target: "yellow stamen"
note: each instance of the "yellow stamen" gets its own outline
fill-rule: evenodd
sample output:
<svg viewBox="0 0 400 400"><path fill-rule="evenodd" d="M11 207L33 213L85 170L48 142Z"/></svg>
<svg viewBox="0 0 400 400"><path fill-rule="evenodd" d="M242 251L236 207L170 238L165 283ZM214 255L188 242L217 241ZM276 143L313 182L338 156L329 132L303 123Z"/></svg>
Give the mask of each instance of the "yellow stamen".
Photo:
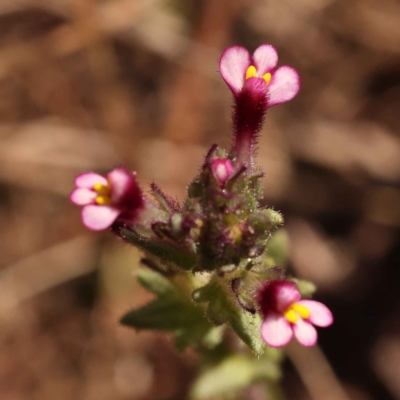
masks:
<svg viewBox="0 0 400 400"><path fill-rule="evenodd" d="M298 316L296 312L291 307L286 311L285 310L284 315L287 320L293 324L297 322L298 318Z"/></svg>
<svg viewBox="0 0 400 400"><path fill-rule="evenodd" d="M308 308L307 308L303 305L296 303L295 303L288 307L288 308L283 314L288 321L294 324L297 322L299 315L302 319L306 319L310 317L310 312Z"/></svg>
<svg viewBox="0 0 400 400"><path fill-rule="evenodd" d="M267 73L263 75L263 79L264 79L267 85L268 85L271 79L271 73Z"/></svg>
<svg viewBox="0 0 400 400"><path fill-rule="evenodd" d="M96 203L100 205L104 205L112 203L112 201L110 197L106 195L98 195L96 199Z"/></svg>
<svg viewBox="0 0 400 400"><path fill-rule="evenodd" d="M93 189L100 195L104 195L108 196L110 193L110 188L108 185L104 185L100 183L96 183L95 185L94 183Z"/></svg>
<svg viewBox="0 0 400 400"><path fill-rule="evenodd" d="M310 310L303 305L299 304L293 304L290 308L297 312L300 315L302 319L306 319L310 317Z"/></svg>
<svg viewBox="0 0 400 400"><path fill-rule="evenodd" d="M255 67L252 65L248 67L246 73L246 79L248 79L252 77L256 77L257 76L257 72Z"/></svg>
<svg viewBox="0 0 400 400"><path fill-rule="evenodd" d="M241 239L242 235L242 230L240 226L238 225L234 225L236 226L231 227L227 233L228 238L234 241L234 242L238 242Z"/></svg>

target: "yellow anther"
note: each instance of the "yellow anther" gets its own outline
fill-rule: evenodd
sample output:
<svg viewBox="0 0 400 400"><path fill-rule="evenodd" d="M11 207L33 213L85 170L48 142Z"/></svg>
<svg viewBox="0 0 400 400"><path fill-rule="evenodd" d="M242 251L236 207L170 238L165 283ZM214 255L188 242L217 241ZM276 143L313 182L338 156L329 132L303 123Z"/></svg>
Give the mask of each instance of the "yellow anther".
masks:
<svg viewBox="0 0 400 400"><path fill-rule="evenodd" d="M236 226L231 227L227 233L227 237L233 241L235 242L239 242L242 237L242 230L240 226L236 225Z"/></svg>
<svg viewBox="0 0 400 400"><path fill-rule="evenodd" d="M268 85L271 79L271 73L267 73L263 75L263 79L264 79L267 85Z"/></svg>
<svg viewBox="0 0 400 400"><path fill-rule="evenodd" d="M256 77L257 76L257 72L255 67L252 65L248 67L246 73L246 79L248 79L252 77Z"/></svg>
<svg viewBox="0 0 400 400"><path fill-rule="evenodd" d="M204 225L203 220L199 218L198 217L195 221L196 226L200 228Z"/></svg>
<svg viewBox="0 0 400 400"><path fill-rule="evenodd" d="M306 319L310 317L310 310L303 305L299 304L295 303L297 304L293 304L290 308L297 312L301 317L302 319Z"/></svg>
<svg viewBox="0 0 400 400"><path fill-rule="evenodd" d="M112 201L110 197L106 195L98 195L96 199L96 203L100 205L104 205L112 203Z"/></svg>
<svg viewBox="0 0 400 400"><path fill-rule="evenodd" d="M284 315L287 320L293 324L297 322L298 318L298 316L296 312L291 307L286 311L285 310Z"/></svg>
<svg viewBox="0 0 400 400"><path fill-rule="evenodd" d="M100 184L102 183L97 183L93 185L93 189L100 195L104 195L108 196L110 193L110 187L106 185Z"/></svg>

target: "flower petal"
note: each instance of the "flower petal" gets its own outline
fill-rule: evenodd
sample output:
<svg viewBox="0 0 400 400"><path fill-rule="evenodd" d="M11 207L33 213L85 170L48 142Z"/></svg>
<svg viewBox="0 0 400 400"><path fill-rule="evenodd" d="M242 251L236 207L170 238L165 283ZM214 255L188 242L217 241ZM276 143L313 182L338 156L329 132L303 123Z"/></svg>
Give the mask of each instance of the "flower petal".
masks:
<svg viewBox="0 0 400 400"><path fill-rule="evenodd" d="M276 302L276 306L278 311L283 312L287 310L287 309L292 303L297 302L302 298L295 283L291 281L277 281L275 290Z"/></svg>
<svg viewBox="0 0 400 400"><path fill-rule="evenodd" d="M280 66L273 74L269 86L269 95L268 106L276 105L290 100L295 97L298 92L300 88L300 78L296 70L291 67L287 66Z"/></svg>
<svg viewBox="0 0 400 400"><path fill-rule="evenodd" d="M257 70L257 76L262 77L265 73L269 72L276 67L278 60L278 55L276 50L273 46L268 44L265 44L258 47L253 54L252 59Z"/></svg>
<svg viewBox="0 0 400 400"><path fill-rule="evenodd" d="M327 327L333 323L333 316L330 310L323 304L319 302L311 300L302 300L297 303L306 307L310 312L310 317L306 320L317 326L323 327Z"/></svg>
<svg viewBox="0 0 400 400"><path fill-rule="evenodd" d="M123 168L116 168L107 174L107 179L108 178L111 184L111 196L114 203L119 202L125 194L130 186L131 183L134 178L132 174Z"/></svg>
<svg viewBox="0 0 400 400"><path fill-rule="evenodd" d="M90 204L94 202L97 196L97 194L93 191L89 189L85 188L77 188L71 193L70 198L70 199L74 204L79 205L86 205Z"/></svg>
<svg viewBox="0 0 400 400"><path fill-rule="evenodd" d="M245 79L246 69L250 66L251 62L249 52L245 48L238 46L234 46L225 50L222 55L220 59L219 66L222 77L227 84L235 95L240 91L244 83Z"/></svg>
<svg viewBox="0 0 400 400"><path fill-rule="evenodd" d="M261 326L261 336L265 343L272 347L280 347L284 346L289 343L293 335L291 326L284 316L279 313L271 312L265 318Z"/></svg>
<svg viewBox="0 0 400 400"><path fill-rule="evenodd" d="M113 204L117 206L120 209L126 212L135 214L144 204L143 194L137 182L134 174L124 168L116 168L107 175L108 178L111 184L111 197Z"/></svg>
<svg viewBox="0 0 400 400"><path fill-rule="evenodd" d="M82 208L82 221L86 227L92 230L102 230L107 228L111 226L116 219L120 213L120 211L114 207L108 206L92 205L88 205Z"/></svg>
<svg viewBox="0 0 400 400"><path fill-rule="evenodd" d="M299 343L304 346L309 347L315 345L317 341L317 332L313 325L308 322L303 320L302 318L298 318L297 322L293 326L294 334Z"/></svg>
<svg viewBox="0 0 400 400"><path fill-rule="evenodd" d="M85 173L80 175L76 177L75 181L75 185L78 187L83 188L93 188L93 186L97 183L104 184L102 185L107 185L107 181L106 178L98 174L91 172L87 173Z"/></svg>
<svg viewBox="0 0 400 400"><path fill-rule="evenodd" d="M277 312L282 314L294 303L300 300L301 296L297 288L297 286L294 282L286 280L275 280L264 283L259 290L258 297L258 303L263 314L267 315L271 312Z"/></svg>

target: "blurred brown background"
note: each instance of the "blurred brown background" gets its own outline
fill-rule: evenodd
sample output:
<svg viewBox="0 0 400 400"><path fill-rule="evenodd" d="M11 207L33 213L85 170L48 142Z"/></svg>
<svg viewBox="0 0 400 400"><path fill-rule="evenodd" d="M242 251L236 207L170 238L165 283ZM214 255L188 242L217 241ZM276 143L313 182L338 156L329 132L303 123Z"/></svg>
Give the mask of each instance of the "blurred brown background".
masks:
<svg viewBox="0 0 400 400"><path fill-rule="evenodd" d="M241 43L252 51L262 43L272 43L279 51L280 63L292 65L300 72L303 87L294 101L269 110L260 142L259 161L265 171L265 202L284 212L291 242L290 267L297 276L314 281L319 286L318 297L332 309L337 320L333 327L320 332L320 345L327 358L313 352L294 368L290 362L285 363L284 389L289 399L325 400L331 384L340 386L349 399L400 399L400 239L400 1L394 0L0 0L0 22L0 396L1 400L44 400L185 399L195 367L192 353L181 355L174 350L168 335L138 333L118 326L118 319L128 308L145 302L148 296L136 286L132 272L138 266L139 253L117 241L109 233L93 234L82 228L79 211L67 199L77 173L92 170L101 172L120 164L136 170L143 185L155 180L174 196L182 200L186 186L197 171L207 147L214 143L230 146L231 94L218 73L218 59L224 47ZM328 361L340 380L331 382Z"/></svg>

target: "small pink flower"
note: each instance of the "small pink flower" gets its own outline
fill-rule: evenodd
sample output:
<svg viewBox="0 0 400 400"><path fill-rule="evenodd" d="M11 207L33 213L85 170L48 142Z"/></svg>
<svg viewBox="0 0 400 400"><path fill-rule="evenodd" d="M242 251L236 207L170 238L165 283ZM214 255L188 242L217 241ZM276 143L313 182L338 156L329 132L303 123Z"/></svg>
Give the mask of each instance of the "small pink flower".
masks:
<svg viewBox="0 0 400 400"><path fill-rule="evenodd" d="M238 46L231 47L224 51L221 57L219 65L222 77L236 97L246 85L250 78L257 78L264 83L266 90L267 102L269 107L291 100L298 92L300 88L300 79L296 70L291 67L286 65L276 68L278 60L278 55L276 49L272 46L268 44L263 44L256 49L252 57L245 48Z"/></svg>
<svg viewBox="0 0 400 400"><path fill-rule="evenodd" d="M259 294L259 305L264 316L264 320L261 327L261 335L266 344L276 348L284 346L292 339L293 333L299 343L305 346L314 346L317 340L317 332L313 325L321 327L327 327L333 323L333 316L329 309L323 304L319 302L311 300L301 300L301 296L295 283L290 281L281 280L267 283L261 290Z"/></svg>
<svg viewBox="0 0 400 400"><path fill-rule="evenodd" d="M82 221L87 228L94 230L102 230L109 227L118 219L129 221L133 220L137 213L144 205L144 201L142 193L138 185L134 174L129 172L123 168L117 168L110 172L104 177L98 174L91 172L79 175L75 180L76 189L71 194L70 198L73 203L77 205L83 206L82 213Z"/></svg>
<svg viewBox="0 0 400 400"><path fill-rule="evenodd" d="M212 161L210 166L211 168L212 173L215 178L219 183L223 187L227 181L232 177L234 171L233 168L231 161L228 159L217 158Z"/></svg>
<svg viewBox="0 0 400 400"><path fill-rule="evenodd" d="M261 130L265 115L269 107L291 100L298 93L300 86L300 79L296 70L288 66L283 66L276 68L278 57L275 47L265 44L257 48L252 57L245 48L238 46L231 47L224 51L219 62L221 75L233 93L234 97L233 118L234 137L233 149L238 161L248 167L252 167L258 135Z"/></svg>

